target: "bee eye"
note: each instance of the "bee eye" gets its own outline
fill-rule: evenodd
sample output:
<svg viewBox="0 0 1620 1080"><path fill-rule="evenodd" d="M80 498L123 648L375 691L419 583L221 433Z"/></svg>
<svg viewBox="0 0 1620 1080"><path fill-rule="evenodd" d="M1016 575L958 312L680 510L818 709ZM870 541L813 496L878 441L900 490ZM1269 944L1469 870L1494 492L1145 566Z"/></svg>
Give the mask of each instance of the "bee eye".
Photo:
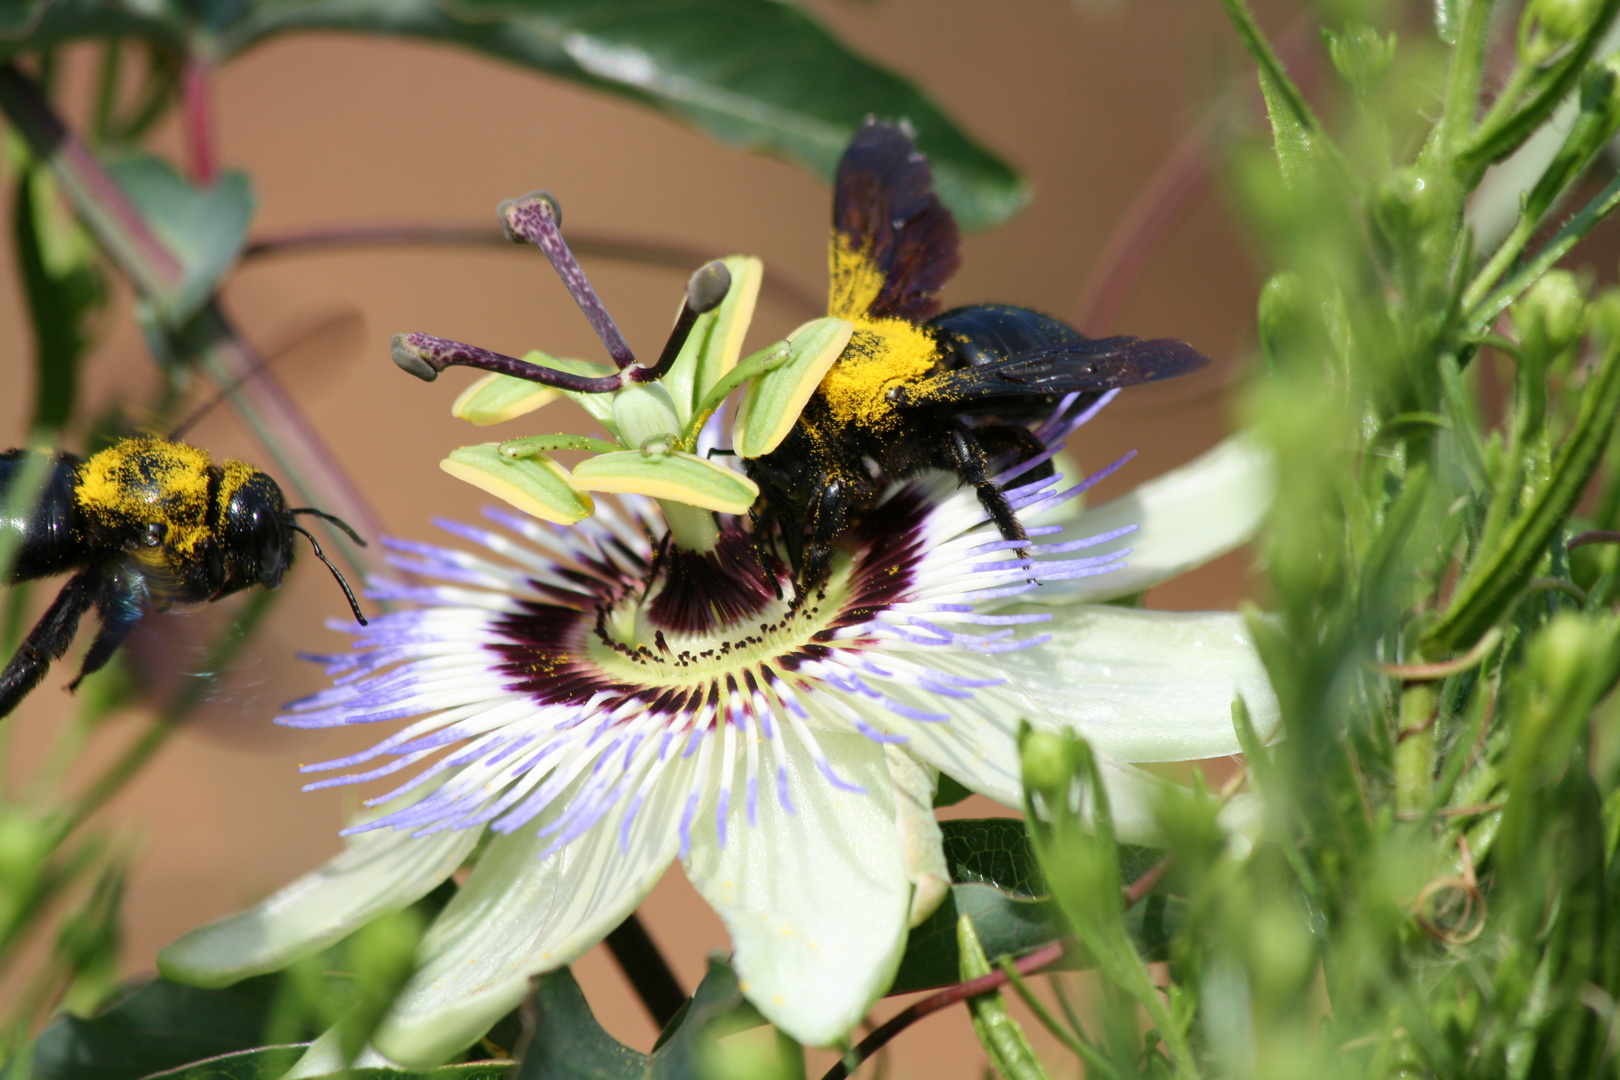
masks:
<svg viewBox="0 0 1620 1080"><path fill-rule="evenodd" d="M142 536L142 543L148 547L156 547L162 544L167 532L167 526L160 522L148 522L145 527Z"/></svg>

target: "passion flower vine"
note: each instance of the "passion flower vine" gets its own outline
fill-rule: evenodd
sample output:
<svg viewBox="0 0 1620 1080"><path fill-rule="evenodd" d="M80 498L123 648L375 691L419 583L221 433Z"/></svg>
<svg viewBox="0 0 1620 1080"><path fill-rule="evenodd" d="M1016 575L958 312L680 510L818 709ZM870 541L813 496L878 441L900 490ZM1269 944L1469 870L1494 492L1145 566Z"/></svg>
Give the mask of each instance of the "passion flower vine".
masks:
<svg viewBox="0 0 1620 1080"><path fill-rule="evenodd" d="M569 964L625 920L675 860L729 928L741 990L766 1018L801 1044L842 1041L892 982L908 933L942 902L950 883L932 803L941 773L1010 807L1021 806L1018 727L1080 732L1096 749L1120 838L1151 843L1168 783L1133 765L1237 753L1229 710L1239 695L1264 731L1277 707L1241 617L1230 613L1172 614L1097 603L1132 594L1233 547L1252 533L1270 497L1267 462L1238 439L1098 510L1082 512L1080 496L1131 456L1076 481L1046 467L1068 437L1114 396L1068 397L1030 436L1038 451L994 478L1026 536L1008 538L974 489L941 472L894 478L838 539L827 573L808 578L745 516L757 487L707 455L726 396L742 392L734 440L761 453L778 444L857 328L842 317L820 320L745 360L738 360L761 276L757 259L730 258L695 274L674 333L654 366L639 366L561 240L555 200L536 195L502 207L509 228L547 253L614 357L614 369L535 354L523 361L425 335L401 335L394 357L423 378L458 363L493 372L458 400L457 414L481 424L514 418L563 393L587 408L611 437L538 436L457 450L444 467L522 509L489 508L486 524L438 523L472 550L393 540L391 562L428 584L371 583L372 596L415 606L350 626L354 650L322 658L334 685L289 707L278 723L303 728L399 724L366 751L305 767L312 789L388 780L333 861L247 911L193 931L159 955L168 978L214 987L283 967L420 898L471 860L471 871L422 939L413 972L372 1037L373 1054L411 1066L441 1062L472 1044L525 997L534 976ZM560 448L596 453L570 472L549 457ZM1240 798L1224 811L1235 826L1248 808Z"/></svg>

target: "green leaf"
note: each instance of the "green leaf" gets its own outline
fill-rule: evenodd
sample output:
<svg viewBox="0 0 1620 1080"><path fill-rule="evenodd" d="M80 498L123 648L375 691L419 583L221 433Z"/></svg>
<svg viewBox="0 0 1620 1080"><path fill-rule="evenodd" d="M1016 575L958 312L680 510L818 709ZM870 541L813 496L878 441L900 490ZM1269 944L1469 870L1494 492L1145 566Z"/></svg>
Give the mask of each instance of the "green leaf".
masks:
<svg viewBox="0 0 1620 1080"><path fill-rule="evenodd" d="M147 226L181 263L180 279L169 289L147 296L164 325L177 328L206 302L227 270L233 265L245 241L256 204L247 175L240 172L225 172L210 188L198 189L179 176L167 162L155 157L142 155L111 163L106 169L144 217Z"/></svg>
<svg viewBox="0 0 1620 1080"><path fill-rule="evenodd" d="M191 1063L175 1069L155 1074L165 1080L275 1080L284 1075L298 1060L307 1048L303 1043L259 1048L224 1055ZM388 1070L366 1070L372 1072L397 1077L401 1075Z"/></svg>
<svg viewBox="0 0 1620 1080"><path fill-rule="evenodd" d="M943 848L953 884L950 896L931 917L912 931L891 993L905 993L954 983L959 969L957 918L967 915L988 957L1020 956L1066 935L1062 914L1049 898L1022 821L1010 818L942 820ZM1153 895L1132 907L1125 918L1139 949L1156 956L1162 954L1172 932L1184 922L1184 904ZM1161 853L1150 849L1120 845L1119 879L1131 882L1157 861ZM1084 957L1071 958L1070 966L1091 966Z"/></svg>
<svg viewBox="0 0 1620 1080"><path fill-rule="evenodd" d="M847 345L854 330L853 322L836 318L824 318L805 323L788 336L788 360L751 382L745 391L739 406L733 432L733 447L742 458L757 458L775 449L795 424L813 392Z"/></svg>
<svg viewBox="0 0 1620 1080"><path fill-rule="evenodd" d="M302 30L345 30L402 35L455 44L635 100L683 119L723 144L783 155L829 181L845 147L866 115L909 119L934 167L938 192L965 228L979 228L1001 222L1021 210L1030 197L1027 185L1010 167L979 145L909 81L849 50L801 6L769 0L646 0L630 6L605 0L466 0L441 6L426 0L270 0L247 7L242 18L220 32L218 52L231 55L273 35Z"/></svg>
<svg viewBox="0 0 1620 1080"><path fill-rule="evenodd" d="M650 1055L625 1047L599 1026L570 971L563 969L541 976L532 999L536 1021L524 1058L513 1080L697 1080L704 1075L703 1060L707 1040L762 1023L758 1015L743 999L734 972L718 957L711 957L708 973L691 998L662 1034Z"/></svg>
<svg viewBox="0 0 1620 1080"><path fill-rule="evenodd" d="M14 231L17 257L34 337L36 385L32 427L61 431L71 418L76 398L78 365L92 343L94 320L103 308L107 294L105 278L92 241L63 205L51 172L41 167L29 167L19 176L14 205Z"/></svg>
<svg viewBox="0 0 1620 1080"><path fill-rule="evenodd" d="M32 1080L132 1080L199 1061L256 1047L263 1038L266 1020L278 987L275 977L250 979L227 989L204 990L155 979L141 985L104 1012L90 1019L64 1015L40 1034L33 1047Z"/></svg>
<svg viewBox="0 0 1620 1080"><path fill-rule="evenodd" d="M1479 554L1455 590L1445 614L1428 630L1423 643L1430 656L1471 644L1501 617L1534 571L1557 530L1562 527L1601 459L1620 413L1620 296L1609 292L1593 306L1603 341L1601 361L1581 394L1579 412L1573 430L1560 448L1550 475L1515 519Z"/></svg>
<svg viewBox="0 0 1620 1080"><path fill-rule="evenodd" d="M1304 178L1314 167L1315 143L1324 137L1320 124L1298 88L1291 79L1242 0L1221 0L1242 42L1257 65L1259 82L1273 130L1275 149L1284 182L1291 185Z"/></svg>
<svg viewBox="0 0 1620 1080"><path fill-rule="evenodd" d="M758 487L744 475L695 455L679 452L664 454L623 451L589 458L578 465L572 475L572 484L581 491L633 493L723 513L738 514L745 513L758 494Z"/></svg>
<svg viewBox="0 0 1620 1080"><path fill-rule="evenodd" d="M196 1062L171 1071L155 1074L152 1080L278 1080L300 1059L309 1044L263 1047ZM374 1067L350 1069L341 1074L345 1080L501 1080L511 1074L513 1062L490 1060L449 1065L427 1070L401 1070Z"/></svg>
<svg viewBox="0 0 1620 1080"><path fill-rule="evenodd" d="M999 991L994 990L968 999L968 1006L976 1034L999 1072L1010 1080L1046 1080L1046 1074L1017 1021L1012 1018ZM961 961L959 972L963 982L990 974L991 968L970 919L964 916L958 919L957 930Z"/></svg>
<svg viewBox="0 0 1620 1080"><path fill-rule="evenodd" d="M501 454L495 442L458 448L439 464L444 471L477 487L542 520L563 524L573 524L594 514L594 502L571 483L567 471L559 464L544 456L513 458Z"/></svg>

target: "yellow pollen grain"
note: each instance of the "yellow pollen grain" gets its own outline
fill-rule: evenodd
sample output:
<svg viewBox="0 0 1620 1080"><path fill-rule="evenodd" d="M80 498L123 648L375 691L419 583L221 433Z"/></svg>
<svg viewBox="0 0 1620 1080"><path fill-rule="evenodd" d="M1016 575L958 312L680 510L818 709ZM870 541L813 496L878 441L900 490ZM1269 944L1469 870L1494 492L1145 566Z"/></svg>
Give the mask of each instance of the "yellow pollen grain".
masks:
<svg viewBox="0 0 1620 1080"><path fill-rule="evenodd" d="M887 396L890 390L922 377L936 365L936 343L925 330L901 318L870 318L868 310L883 288L884 275L866 250L855 251L846 237L835 229L829 251L829 314L850 320L856 327L849 344L817 388L839 425L855 424L870 430L883 430L894 422L893 407Z"/></svg>
<svg viewBox="0 0 1620 1080"><path fill-rule="evenodd" d="M128 525L159 521L167 526L165 549L188 556L207 535L209 469L211 461L206 452L186 444L148 438L130 438L92 456L85 464L74 493L79 506L94 518L112 518Z"/></svg>

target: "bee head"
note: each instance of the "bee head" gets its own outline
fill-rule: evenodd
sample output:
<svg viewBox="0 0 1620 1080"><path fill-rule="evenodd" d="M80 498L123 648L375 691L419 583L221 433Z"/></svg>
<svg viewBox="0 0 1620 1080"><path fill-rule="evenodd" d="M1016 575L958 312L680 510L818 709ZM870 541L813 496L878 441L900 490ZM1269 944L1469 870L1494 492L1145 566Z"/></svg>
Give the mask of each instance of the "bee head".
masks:
<svg viewBox="0 0 1620 1080"><path fill-rule="evenodd" d="M227 480L220 517L220 545L225 571L224 592L232 592L256 584L272 589L278 587L293 558L293 531L297 528L279 485L264 473L235 461L226 466Z"/></svg>

